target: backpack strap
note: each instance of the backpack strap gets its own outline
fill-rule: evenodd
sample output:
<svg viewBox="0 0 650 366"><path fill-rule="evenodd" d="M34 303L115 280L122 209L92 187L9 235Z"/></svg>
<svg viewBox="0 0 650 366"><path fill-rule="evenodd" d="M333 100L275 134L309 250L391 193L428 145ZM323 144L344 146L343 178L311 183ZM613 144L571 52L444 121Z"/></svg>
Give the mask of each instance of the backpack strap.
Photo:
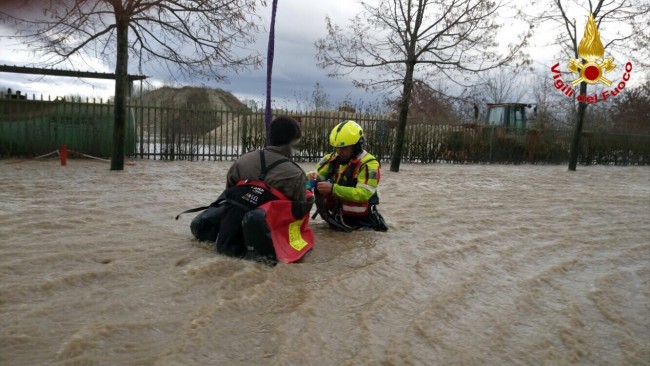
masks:
<svg viewBox="0 0 650 366"><path fill-rule="evenodd" d="M212 206L203 206L205 207L200 207L192 209L187 210L182 212L176 216L175 220L178 220L181 215L188 213L190 213L202 211L207 209Z"/></svg>
<svg viewBox="0 0 650 366"><path fill-rule="evenodd" d="M266 165L266 161L265 157L264 150L259 150L261 163L261 173L259 177L258 176L258 180L263 182L265 179L267 175L271 170L279 165L287 162L291 162L292 161L286 158L278 160L268 166Z"/></svg>
<svg viewBox="0 0 650 366"><path fill-rule="evenodd" d="M178 220L181 215L188 213L199 212L207 209L211 207L216 207L220 205L224 202L225 198L224 194L222 193L217 199L208 206L199 207L187 210L182 212L176 216L175 220Z"/></svg>
<svg viewBox="0 0 650 366"><path fill-rule="evenodd" d="M263 150L259 150L260 159L261 165L261 172L259 178L258 176L258 180L263 181L265 177L267 172L267 168L266 164L265 155Z"/></svg>

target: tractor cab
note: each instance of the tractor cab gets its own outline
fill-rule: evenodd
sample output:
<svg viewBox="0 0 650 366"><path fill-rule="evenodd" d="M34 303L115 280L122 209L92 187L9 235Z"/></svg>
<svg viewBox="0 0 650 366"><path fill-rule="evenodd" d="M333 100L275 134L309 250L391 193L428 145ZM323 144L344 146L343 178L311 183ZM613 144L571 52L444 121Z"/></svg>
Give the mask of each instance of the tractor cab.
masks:
<svg viewBox="0 0 650 366"><path fill-rule="evenodd" d="M520 103L490 103L486 105L488 110L486 125L489 126L504 129L506 134L515 134L520 131L523 132L526 127L526 117L525 108L530 108L531 105Z"/></svg>

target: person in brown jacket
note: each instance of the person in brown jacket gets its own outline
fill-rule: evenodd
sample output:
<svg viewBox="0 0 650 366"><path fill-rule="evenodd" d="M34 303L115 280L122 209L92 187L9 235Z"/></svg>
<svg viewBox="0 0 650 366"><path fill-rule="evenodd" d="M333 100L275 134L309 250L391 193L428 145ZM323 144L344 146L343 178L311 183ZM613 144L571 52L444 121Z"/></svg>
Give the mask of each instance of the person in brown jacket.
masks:
<svg viewBox="0 0 650 366"><path fill-rule="evenodd" d="M290 199L296 201L304 201L307 178L303 170L296 164L291 161L292 148L299 140L301 136L300 124L291 117L282 116L272 120L270 128L270 145L265 147L263 151L266 167L274 167L268 171L263 181L270 186L279 190ZM236 185L241 180L257 180L262 172L260 155L258 151L252 151L240 157L228 170L226 188L230 188ZM285 162L274 166L280 161Z"/></svg>
<svg viewBox="0 0 650 366"><path fill-rule="evenodd" d="M292 201L305 201L307 180L305 172L295 163L290 159L292 148L300 139L301 131L299 123L290 117L282 116L273 120L270 126L270 145L261 150L250 152L240 157L231 167L227 173L226 192L235 188L240 181L262 181L271 187L279 191ZM241 228L242 221L247 211L238 208L231 203L226 203L227 214L221 220L219 233L216 240L216 249L218 253L242 258L247 252ZM257 205L259 197L254 197L250 204ZM231 205L232 209L228 209L227 205ZM241 198L247 199L247 194Z"/></svg>

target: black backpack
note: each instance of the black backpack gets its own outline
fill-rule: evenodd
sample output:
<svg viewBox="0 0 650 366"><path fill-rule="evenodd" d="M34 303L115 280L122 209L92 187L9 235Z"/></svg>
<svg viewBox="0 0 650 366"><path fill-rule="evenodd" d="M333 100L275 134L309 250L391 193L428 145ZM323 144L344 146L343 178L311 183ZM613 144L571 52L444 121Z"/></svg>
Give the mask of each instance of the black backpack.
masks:
<svg viewBox="0 0 650 366"><path fill-rule="evenodd" d="M197 240L217 242L217 253L238 257L243 257L247 254L242 231L242 224L245 214L271 200L285 198L280 192L263 182L270 170L281 164L291 162L289 159L280 159L267 167L263 150L259 150L262 172L256 181L241 181L235 186L224 191L219 198L208 206L187 210L176 216L176 221L182 214L202 211L191 221L190 228L193 235Z"/></svg>

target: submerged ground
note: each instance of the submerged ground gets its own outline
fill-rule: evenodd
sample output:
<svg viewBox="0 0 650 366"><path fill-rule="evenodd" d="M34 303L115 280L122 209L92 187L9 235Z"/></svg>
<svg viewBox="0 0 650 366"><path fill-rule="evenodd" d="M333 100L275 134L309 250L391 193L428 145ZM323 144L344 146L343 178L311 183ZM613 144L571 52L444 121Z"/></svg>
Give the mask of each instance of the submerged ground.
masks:
<svg viewBox="0 0 650 366"><path fill-rule="evenodd" d="M109 172L107 163L72 159L64 169L55 161L2 161L0 168L0 365L82 364L113 365L479 365L637 365L650 364L650 169L646 167L582 167L570 174L564 166L498 166L405 165L399 174L382 171L382 211L391 227L389 233L359 232L348 234L330 232L319 219L313 225L318 243L303 263L270 267L214 255L206 246L193 240L188 227L192 214L173 221L178 212L211 202L222 188L229 163L208 163L133 161L124 172Z"/></svg>

